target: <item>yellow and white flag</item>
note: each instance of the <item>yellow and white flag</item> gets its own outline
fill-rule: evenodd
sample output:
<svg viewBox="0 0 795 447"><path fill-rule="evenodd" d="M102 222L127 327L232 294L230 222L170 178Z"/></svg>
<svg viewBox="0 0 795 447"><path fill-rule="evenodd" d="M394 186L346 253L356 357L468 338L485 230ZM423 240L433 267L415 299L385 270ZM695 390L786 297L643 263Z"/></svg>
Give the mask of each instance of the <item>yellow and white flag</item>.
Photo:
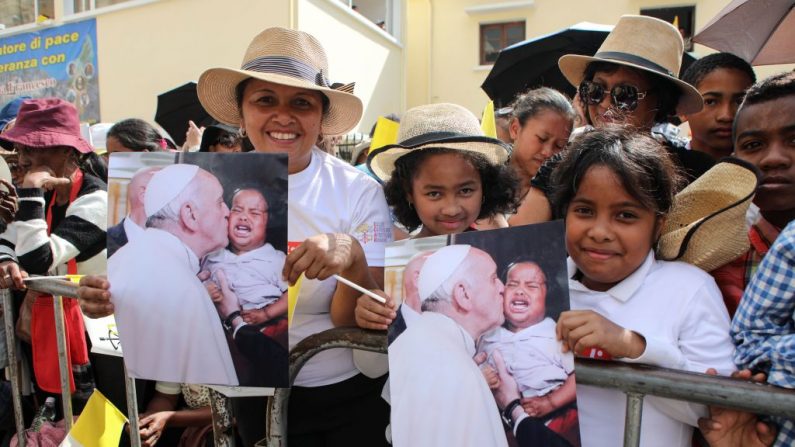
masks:
<svg viewBox="0 0 795 447"><path fill-rule="evenodd" d="M484 109L481 121L481 127L483 132L485 136L493 138L497 138L496 123L494 105L493 101L489 101Z"/></svg>
<svg viewBox="0 0 795 447"><path fill-rule="evenodd" d="M288 326L292 325L293 316L295 312L297 301L300 291L302 280L304 276L301 274L298 278L294 285L288 287Z"/></svg>
<svg viewBox="0 0 795 447"><path fill-rule="evenodd" d="M397 143L397 141L400 124L382 116L378 118L370 147L370 152L371 152L378 148Z"/></svg>
<svg viewBox="0 0 795 447"><path fill-rule="evenodd" d="M59 447L118 447L121 434L127 419L100 391L95 389L78 419Z"/></svg>

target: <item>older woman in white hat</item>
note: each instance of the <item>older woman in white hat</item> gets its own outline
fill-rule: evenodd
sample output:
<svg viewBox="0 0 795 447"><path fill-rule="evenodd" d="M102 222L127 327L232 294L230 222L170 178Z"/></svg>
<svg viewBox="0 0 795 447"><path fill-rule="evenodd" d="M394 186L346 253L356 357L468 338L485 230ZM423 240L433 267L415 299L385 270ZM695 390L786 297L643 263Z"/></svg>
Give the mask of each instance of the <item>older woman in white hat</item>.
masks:
<svg viewBox="0 0 795 447"><path fill-rule="evenodd" d="M198 95L205 109L220 122L239 127L258 152L288 152L289 158L288 240L292 250L286 260L284 274L291 284L304 274L290 333L290 347L308 336L339 325L354 325L353 312L359 293L337 283L331 276L335 273L372 290L382 288L385 244L391 240L391 221L383 192L376 182L346 163L322 152L315 146L322 136L345 134L356 126L362 114L362 103L356 96L330 87L325 51L317 40L307 33L281 28L270 28L257 35L248 47L240 69L214 68L202 73L198 83ZM351 440L370 446L386 444L384 431L388 422L388 406L379 398L385 377L371 379L362 375L354 364L352 350L336 349L319 353L303 367L291 392L289 412L289 442L291 446L312 445L350 445ZM93 278L85 284L99 288L82 288L83 309L93 314L103 314L110 308L101 290L107 282Z"/></svg>
<svg viewBox="0 0 795 447"><path fill-rule="evenodd" d="M678 79L683 54L684 44L680 33L672 24L647 16L624 15L619 21L594 56L564 55L559 61L559 68L568 81L578 89L578 96L588 125L599 128L615 123L628 124L648 131L665 145L674 160L683 170L688 182L700 176L712 166L714 161L703 153L687 150L685 141L669 134L669 120L675 116L695 113L703 108L703 99L696 88ZM533 180L528 200L531 208L548 210L546 221L552 217L548 202L550 173L562 157L556 156L542 166Z"/></svg>

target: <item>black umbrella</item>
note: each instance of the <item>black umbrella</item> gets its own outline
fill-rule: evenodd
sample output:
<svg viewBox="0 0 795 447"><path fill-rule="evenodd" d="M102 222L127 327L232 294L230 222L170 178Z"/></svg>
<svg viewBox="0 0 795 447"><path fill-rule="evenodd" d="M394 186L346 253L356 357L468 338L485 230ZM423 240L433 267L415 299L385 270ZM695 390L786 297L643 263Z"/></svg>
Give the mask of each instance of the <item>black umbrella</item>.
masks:
<svg viewBox="0 0 795 447"><path fill-rule="evenodd" d="M167 131L179 148L185 143L185 134L188 128L188 121L192 120L199 127L206 127L217 122L205 111L200 102L197 94L195 82L189 82L181 86L158 95L157 108L155 120L162 128Z"/></svg>
<svg viewBox="0 0 795 447"><path fill-rule="evenodd" d="M498 108L509 105L517 94L527 89L544 86L553 88L573 97L576 92L574 87L570 85L558 68L558 59L566 54L594 55L612 29L613 25L604 25L582 22L563 30L517 43L502 50L489 74L481 87L494 102ZM695 59L685 52L682 67L682 73Z"/></svg>

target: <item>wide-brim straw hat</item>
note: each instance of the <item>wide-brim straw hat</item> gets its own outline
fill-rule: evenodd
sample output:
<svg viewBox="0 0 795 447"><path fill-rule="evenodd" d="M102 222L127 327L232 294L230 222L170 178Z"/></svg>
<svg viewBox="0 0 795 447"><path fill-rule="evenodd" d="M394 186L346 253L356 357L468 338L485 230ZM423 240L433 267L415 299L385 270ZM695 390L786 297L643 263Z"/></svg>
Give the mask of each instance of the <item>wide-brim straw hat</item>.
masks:
<svg viewBox="0 0 795 447"><path fill-rule="evenodd" d="M395 168L395 163L400 157L414 151L432 148L443 148L473 152L483 155L491 163L495 165L506 163L511 153L511 146L497 139L484 136L478 118L464 107L454 104L441 103L419 106L408 110L402 119L398 133L398 143L375 149L368 154L367 167L382 181L387 182Z"/></svg>
<svg viewBox="0 0 795 447"><path fill-rule="evenodd" d="M749 247L745 217L754 196L758 181L758 171L754 165L735 158L725 158L676 195L671 212L667 216L657 248L657 255L660 259L683 261L694 265L706 271L711 271L735 259L747 251Z"/></svg>
<svg viewBox="0 0 795 447"><path fill-rule="evenodd" d="M587 65L592 62L607 62L634 68L667 79L678 87L681 93L676 110L679 115L696 113L703 108L703 99L698 90L689 84L678 79L684 48L684 43L680 32L671 24L662 20L646 16L624 15L608 35L594 56L577 55L571 54L562 56L558 63L560 70L569 82L576 87L582 82Z"/></svg>
<svg viewBox="0 0 795 447"><path fill-rule="evenodd" d="M292 87L314 90L323 93L329 100L330 104L321 125L323 135L342 135L354 128L361 118L363 107L360 99L344 90L332 88L328 78L328 66L326 54L319 41L308 33L277 27L266 29L255 37L250 44L243 59L240 69L224 68L212 68L204 72L199 78L197 90L200 101L206 111L218 121L234 126L239 126L241 122L236 96L236 86L245 79L252 78Z"/></svg>

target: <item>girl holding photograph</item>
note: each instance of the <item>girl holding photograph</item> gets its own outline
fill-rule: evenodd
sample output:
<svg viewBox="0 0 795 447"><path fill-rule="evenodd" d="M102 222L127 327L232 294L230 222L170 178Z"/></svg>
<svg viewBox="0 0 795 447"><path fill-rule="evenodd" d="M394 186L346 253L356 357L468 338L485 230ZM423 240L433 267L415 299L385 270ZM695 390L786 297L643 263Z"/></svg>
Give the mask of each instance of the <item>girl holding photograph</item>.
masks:
<svg viewBox="0 0 795 447"><path fill-rule="evenodd" d="M475 221L514 211L516 206L519 183L511 168L505 165L511 152L509 146L496 139L485 137L475 116L463 107L453 104L430 104L409 109L402 120L397 143L373 150L368 157L368 168L385 183L384 191L396 221L412 232L419 229L414 238L453 234L475 230ZM391 306L365 299L357 302L356 313L357 323L360 327L384 331L398 315Z"/></svg>
<svg viewBox="0 0 795 447"><path fill-rule="evenodd" d="M397 144L385 146L374 151L368 156L368 166L385 184L384 189L388 204L392 209L396 220L410 232L420 229L413 237L424 237L459 233L472 230L476 220L488 219L515 209L518 184L516 177L505 164L511 152L508 146L498 140L483 136L478 120L471 112L456 104L432 104L409 109L402 121Z"/></svg>
<svg viewBox="0 0 795 447"><path fill-rule="evenodd" d="M586 133L574 141L554 175L556 190L555 210L565 217L569 272L569 285L572 310L561 314L557 324L557 335L564 345L564 350L586 355L594 349L602 351L604 357L702 373L711 367L726 375L734 370L731 358L733 347L729 334L729 319L718 288L710 276L696 267L685 263L657 261L653 250L659 237L663 222L672 205L679 181L673 162L653 138L622 128L608 128ZM581 385L576 389L583 446L610 446L622 444L626 398L620 391ZM641 435L645 446L688 446L692 438L692 430L707 413L706 406L648 396L644 401Z"/></svg>

